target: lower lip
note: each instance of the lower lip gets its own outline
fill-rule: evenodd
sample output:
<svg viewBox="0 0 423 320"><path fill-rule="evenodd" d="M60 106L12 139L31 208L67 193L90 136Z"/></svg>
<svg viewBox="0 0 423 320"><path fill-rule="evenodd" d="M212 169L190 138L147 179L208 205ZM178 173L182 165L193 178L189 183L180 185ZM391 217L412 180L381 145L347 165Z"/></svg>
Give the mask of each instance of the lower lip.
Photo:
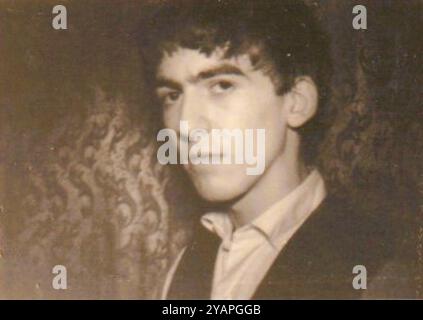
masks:
<svg viewBox="0 0 423 320"><path fill-rule="evenodd" d="M216 166L223 165L223 156L219 154L220 155L208 155L197 158L199 161L200 159L200 163L197 164L193 164L191 161L189 164L190 169L194 169L194 171L196 167L200 168L203 170L208 168L213 169L211 168L216 168ZM213 159L218 159L219 161L219 163L212 163ZM207 159L208 163L203 163L203 161L206 161Z"/></svg>

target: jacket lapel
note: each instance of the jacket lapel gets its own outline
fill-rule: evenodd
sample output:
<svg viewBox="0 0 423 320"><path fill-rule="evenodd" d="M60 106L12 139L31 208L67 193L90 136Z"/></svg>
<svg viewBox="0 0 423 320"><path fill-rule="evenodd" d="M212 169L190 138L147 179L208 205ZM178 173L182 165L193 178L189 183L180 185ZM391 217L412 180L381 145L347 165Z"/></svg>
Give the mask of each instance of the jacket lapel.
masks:
<svg viewBox="0 0 423 320"><path fill-rule="evenodd" d="M212 283L215 262L220 242L220 238L208 231L198 224L193 236L193 241L187 248L179 264L168 293L167 299L181 300L204 299L210 299L211 295Z"/></svg>
<svg viewBox="0 0 423 320"><path fill-rule="evenodd" d="M352 271L355 265L363 265L367 268L369 282L378 271L389 258L392 252L390 226L379 214L375 220L369 214L354 210L344 198L329 197L321 204L295 234L280 253L256 291L253 299L319 299L336 298L349 299L358 298L363 294L363 290L353 289L352 282L355 275Z"/></svg>

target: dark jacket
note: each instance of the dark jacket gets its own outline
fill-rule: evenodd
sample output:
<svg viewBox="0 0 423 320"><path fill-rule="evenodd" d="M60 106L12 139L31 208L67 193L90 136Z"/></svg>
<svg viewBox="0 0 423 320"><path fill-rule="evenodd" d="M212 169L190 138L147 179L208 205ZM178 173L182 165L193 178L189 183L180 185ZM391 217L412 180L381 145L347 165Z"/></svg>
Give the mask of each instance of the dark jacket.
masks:
<svg viewBox="0 0 423 320"><path fill-rule="evenodd" d="M279 254L251 299L349 299L372 298L415 298L417 289L414 282L413 261L405 261L399 258L397 241L398 233L395 222L390 215L383 212L373 214L352 207L342 197L327 197L323 202L310 216L289 241ZM182 257L169 290L168 299L210 299L214 266L220 242L219 238L199 225L194 232L193 240ZM355 276L352 269L357 265L365 266L367 273L367 289L354 290L352 283Z"/></svg>

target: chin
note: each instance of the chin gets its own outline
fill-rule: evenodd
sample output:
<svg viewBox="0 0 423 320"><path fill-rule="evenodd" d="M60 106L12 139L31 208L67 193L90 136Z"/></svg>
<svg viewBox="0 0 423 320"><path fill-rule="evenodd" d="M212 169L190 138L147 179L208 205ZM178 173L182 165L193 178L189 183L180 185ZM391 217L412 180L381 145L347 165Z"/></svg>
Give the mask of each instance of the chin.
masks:
<svg viewBox="0 0 423 320"><path fill-rule="evenodd" d="M194 185L199 195L205 200L211 202L226 202L237 198L241 195L245 193L254 182L257 176L248 176L245 172L245 168L234 170L231 166L225 167L220 167L206 170L192 170L188 172Z"/></svg>

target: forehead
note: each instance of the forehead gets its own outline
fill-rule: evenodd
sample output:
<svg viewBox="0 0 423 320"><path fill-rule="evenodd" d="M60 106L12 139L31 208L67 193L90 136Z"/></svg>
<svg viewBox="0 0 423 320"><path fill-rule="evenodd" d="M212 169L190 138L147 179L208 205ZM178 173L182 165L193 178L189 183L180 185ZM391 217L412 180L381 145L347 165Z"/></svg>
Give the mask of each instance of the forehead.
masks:
<svg viewBox="0 0 423 320"><path fill-rule="evenodd" d="M203 72L220 66L221 65L231 65L239 69L242 73L246 74L251 73L256 71L253 66L249 54L243 54L229 58L225 58L226 49L218 48L209 55L203 53L198 50L180 47L171 53L165 52L158 67L156 75L157 79L169 79L182 81L196 77Z"/></svg>

